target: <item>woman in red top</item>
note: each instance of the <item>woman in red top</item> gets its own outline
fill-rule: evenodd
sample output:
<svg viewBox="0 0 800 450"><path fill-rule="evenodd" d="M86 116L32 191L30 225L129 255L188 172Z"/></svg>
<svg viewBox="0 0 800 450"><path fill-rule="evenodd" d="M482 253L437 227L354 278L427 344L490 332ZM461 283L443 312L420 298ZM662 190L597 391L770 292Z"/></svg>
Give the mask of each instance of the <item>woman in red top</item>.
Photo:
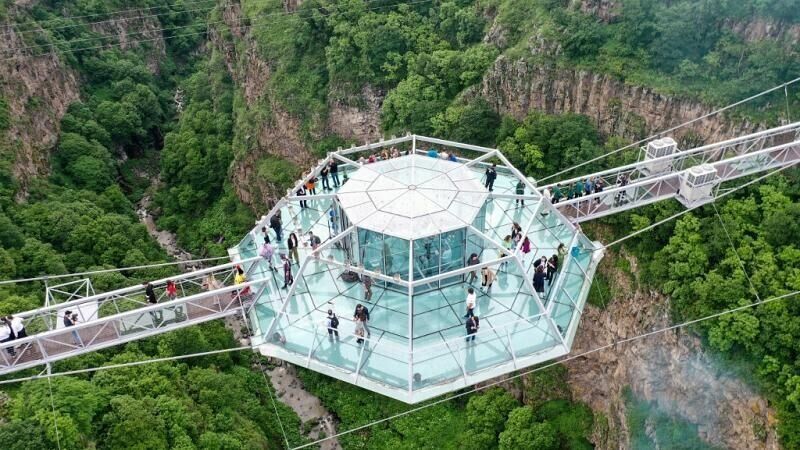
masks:
<svg viewBox="0 0 800 450"><path fill-rule="evenodd" d="M177 287L174 281L170 280L168 280L166 284L166 293L169 299L174 301L177 297Z"/></svg>

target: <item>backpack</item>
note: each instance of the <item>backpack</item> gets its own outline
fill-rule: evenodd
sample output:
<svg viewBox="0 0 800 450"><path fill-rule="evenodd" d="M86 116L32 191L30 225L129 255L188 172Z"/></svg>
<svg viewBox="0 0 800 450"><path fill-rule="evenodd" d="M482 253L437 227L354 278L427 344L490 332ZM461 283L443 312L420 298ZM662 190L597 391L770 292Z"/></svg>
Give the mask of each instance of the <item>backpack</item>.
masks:
<svg viewBox="0 0 800 450"><path fill-rule="evenodd" d="M339 324L339 322L338 317L334 315L330 320L331 322L331 328L337 328Z"/></svg>

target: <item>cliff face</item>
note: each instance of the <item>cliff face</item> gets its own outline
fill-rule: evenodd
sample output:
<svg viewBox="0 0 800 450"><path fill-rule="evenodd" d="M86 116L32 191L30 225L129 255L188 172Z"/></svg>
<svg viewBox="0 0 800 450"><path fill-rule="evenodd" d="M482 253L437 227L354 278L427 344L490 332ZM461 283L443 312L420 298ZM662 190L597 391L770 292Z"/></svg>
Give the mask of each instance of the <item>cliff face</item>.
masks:
<svg viewBox="0 0 800 450"><path fill-rule="evenodd" d="M230 74L248 110L235 119L238 123L235 140L241 143L244 150L237 154L231 169L233 187L239 199L259 213L264 212L279 198L286 194L258 174L258 162L267 155L278 156L295 164L299 172L307 172L316 162L308 143L308 137L303 135L303 124L301 120L287 112L282 103L268 87L272 71L269 63L259 53L255 42L247 30L243 31L239 26L242 22L242 12L239 4L233 4L223 11L223 17L230 30L234 41L225 40L219 32L211 31L212 44L223 53ZM361 142L376 140L379 136L379 112L385 93L365 87L360 94L358 106L339 100L329 100L327 115L314 119L320 122L314 125L311 140L330 134L335 134L345 139ZM288 1L283 6L288 11L294 10L300 2Z"/></svg>
<svg viewBox="0 0 800 450"><path fill-rule="evenodd" d="M620 135L632 140L638 140L653 132L666 129L709 113L713 108L695 101L665 96L645 87L628 85L610 76L574 69L562 69L538 65L522 60L513 60L502 55L486 74L477 90L477 94L485 98L500 114L507 114L521 120L530 112L536 110L551 113L579 113L591 117L601 132L610 135ZM700 121L676 131L672 137L680 138L690 132L707 141L720 140L734 135L753 131L757 126L747 123L735 124L718 115Z"/></svg>
<svg viewBox="0 0 800 450"><path fill-rule="evenodd" d="M19 186L17 200L23 200L27 195L27 187L33 178L47 175L49 171L48 156L57 139L60 127L60 120L70 104L79 98L78 76L53 53L40 56L30 56L30 50L19 49L31 45L24 42L18 32L7 23L2 24L0 35L0 53L11 58L0 64L0 94L9 106L10 126L6 133L7 151L12 153L12 174Z"/></svg>
<svg viewBox="0 0 800 450"><path fill-rule="evenodd" d="M24 200L27 195L27 188L33 178L49 175L49 155L56 144L60 130L60 123L70 104L80 99L80 77L76 71L64 63L56 53L44 53L49 47L32 48L32 33L23 32L24 36L12 26L15 15L24 12L14 8L10 13L8 21L0 24L0 51L6 59L0 66L0 95L8 104L11 122L5 136L6 145L0 146L0 150L13 152L12 174L19 186L16 200ZM116 16L111 20L105 20L91 25L92 30L108 37L102 40L87 41L83 46L88 47L105 44L126 49L144 42L148 47L148 68L155 73L158 69L160 58L165 54L165 47L158 20L139 11ZM27 4L19 3L16 8L24 8Z"/></svg>
<svg viewBox="0 0 800 450"><path fill-rule="evenodd" d="M595 443L605 449L629 448L625 405L622 395L623 389L628 385L636 396L654 403L658 408L698 425L700 437L711 444L734 449L779 449L774 423L776 419L765 399L714 361L704 350L699 339L683 328L626 343L567 363L570 387L574 396L609 417L609 429L619 431L608 434L617 438ZM617 269L607 269L612 264L603 264L604 269L624 294L618 297L604 310L586 305L572 352L578 353L671 325L669 314L669 299L655 292L646 292L634 288L630 277ZM631 259L633 270L636 274L635 260Z"/></svg>

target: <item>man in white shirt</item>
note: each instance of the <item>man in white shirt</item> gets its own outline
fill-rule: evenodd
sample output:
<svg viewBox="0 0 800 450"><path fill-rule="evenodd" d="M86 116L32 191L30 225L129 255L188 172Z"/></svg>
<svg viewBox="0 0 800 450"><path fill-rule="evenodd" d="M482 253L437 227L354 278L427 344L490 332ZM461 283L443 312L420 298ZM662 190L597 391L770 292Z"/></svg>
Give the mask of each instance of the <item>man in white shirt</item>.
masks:
<svg viewBox="0 0 800 450"><path fill-rule="evenodd" d="M12 330L17 339L25 338L27 335L25 330L24 323L22 318L9 315L7 319L11 325Z"/></svg>
<svg viewBox="0 0 800 450"><path fill-rule="evenodd" d="M467 309L466 315L464 316L465 320L466 318L474 316L474 309L476 305L477 296L473 288L471 287L467 289L466 307Z"/></svg>

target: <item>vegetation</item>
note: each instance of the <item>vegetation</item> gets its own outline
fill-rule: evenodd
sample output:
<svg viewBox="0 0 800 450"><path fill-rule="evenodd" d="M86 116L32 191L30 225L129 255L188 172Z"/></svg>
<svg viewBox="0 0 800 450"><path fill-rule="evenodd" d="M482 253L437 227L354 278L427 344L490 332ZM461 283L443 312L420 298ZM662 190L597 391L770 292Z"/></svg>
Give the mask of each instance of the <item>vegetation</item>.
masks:
<svg viewBox="0 0 800 450"><path fill-rule="evenodd" d="M379 117L382 131L393 135L407 130L501 148L525 174L539 178L624 145L623 138L600 135L591 118L573 114L556 115L533 111L521 120L501 116L475 89L499 55L549 68L590 70L662 92L722 105L795 77L800 68L796 45L773 39L749 39L731 26L757 18L789 24L800 21L800 12L785 0L738 2L719 0L623 0L607 24L564 1L448 0L429 2L304 0L293 14L284 14L285 1L240 0L242 18L236 31L223 23L221 8L162 0L110 1L46 0L22 9L0 1L0 19L12 18L27 45L50 45L80 76L82 99L69 107L50 159L50 176L29 182L26 202L14 201L20 187L13 175L14 146L5 133L15 122L7 97L0 100L0 280L166 261L166 255L137 221L134 204L147 196L154 197L159 227L177 233L180 245L199 256L221 255L251 226L253 213L239 202L233 184L236 164L256 150L258 131L285 118L274 113L278 107L298 121L301 138L316 158L350 141L329 134L326 125L331 103L360 106L364 95L385 95ZM0 441L11 449L68 448L281 448L282 438L262 375L253 371L250 355L232 353L171 364L159 363L53 380L54 414L47 382L29 382L9 389L10 401L0 407ZM798 289L800 221L796 172L717 205L726 227L720 226L713 208L704 208L627 243L639 258L642 280L672 296L674 320L686 320ZM345 448L588 449L596 419L587 406L571 400L562 366L527 376L522 388L523 403L500 388L439 405L341 437ZM780 301L697 325L695 329L730 368L759 384L777 407L782 445L800 447L800 370L797 348L800 313L791 301ZM221 324L209 324L63 362L56 369L80 368L189 353L236 345ZM302 369L300 379L337 417L343 431L407 410L408 406ZM91 44L107 38L84 17L138 7L157 9L152 24L163 29L165 53L146 40L123 50ZM642 424L656 423L658 446L703 448L693 425L651 410L647 404L629 395L627 401L634 445L653 446ZM739 114L775 122L788 109L795 118L800 112L800 89L794 86L753 103ZM269 190L281 193L303 169L271 153L252 165ZM666 203L604 221L619 236L674 214L678 206ZM42 284L0 286L0 314L39 307ZM173 268L107 274L92 279L100 291L169 275ZM254 94L234 84L229 65L245 68L255 56L269 65ZM278 411L292 446L304 442L298 417L279 402ZM601 278L593 298L604 305L611 281ZM603 161L607 167L630 161L630 152ZM633 121L631 136L644 137L647 124ZM252 53L237 36L247 31L257 50ZM209 28L220 42L204 45Z"/></svg>

